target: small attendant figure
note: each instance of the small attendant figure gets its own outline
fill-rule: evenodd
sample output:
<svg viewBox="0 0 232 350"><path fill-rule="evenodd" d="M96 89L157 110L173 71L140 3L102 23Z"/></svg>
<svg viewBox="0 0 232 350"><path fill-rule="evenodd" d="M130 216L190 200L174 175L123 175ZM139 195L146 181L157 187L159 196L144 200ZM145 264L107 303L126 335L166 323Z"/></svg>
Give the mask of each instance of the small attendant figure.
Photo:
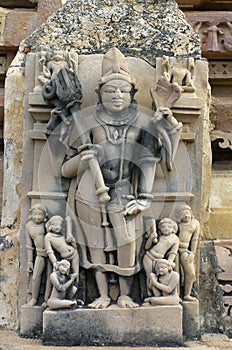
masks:
<svg viewBox="0 0 232 350"><path fill-rule="evenodd" d="M38 298L40 293L41 279L46 266L47 265L47 278L49 274L48 267L49 269L49 264L47 264L47 255L45 248L45 226L46 210L41 204L37 203L30 210L31 213L30 217L30 221L26 225L25 229L26 237L27 259L27 270L29 278L29 284L28 288L32 295L31 299L28 303L28 305L33 306L38 303ZM45 294L45 304L50 292L48 277L47 280ZM34 261L34 249L36 252L36 256Z"/></svg>
<svg viewBox="0 0 232 350"><path fill-rule="evenodd" d="M70 262L72 273L76 274L76 284L78 283L79 275L79 256L77 250L76 243L73 236L72 236L71 232L67 232L67 238L62 231L62 226L64 221L62 217L57 215L51 217L49 221L46 223L47 233L45 237L45 248L49 258L52 264L54 269L57 269L58 263L59 258L68 260Z"/></svg>
<svg viewBox="0 0 232 350"><path fill-rule="evenodd" d="M196 265L195 267L196 259L196 253L199 242L200 232L200 225L198 221L194 218L192 212L191 207L185 204L178 208L177 214L179 221L179 237L180 243L179 247L180 263L181 271L183 272L184 290L184 300L190 301L194 301L197 299L191 296L192 286L196 279Z"/></svg>
<svg viewBox="0 0 232 350"><path fill-rule="evenodd" d="M176 235L178 228L177 224L169 218L163 218L159 223L158 228L161 235L160 236L157 243L148 250L146 252L143 259L143 263L146 274L147 280L147 287L149 284L149 277L153 270L158 259L167 259L172 267L176 267L174 261L178 252L179 244L179 240ZM150 295L149 287L148 289L148 295Z"/></svg>
<svg viewBox="0 0 232 350"><path fill-rule="evenodd" d="M149 303L152 305L175 305L179 304L180 299L179 298L177 288L179 281L179 274L172 270L171 264L168 260L164 259L160 259L156 261L155 270L156 273L151 273L149 277L149 288L152 292L153 296L144 299L145 303Z"/></svg>
<svg viewBox="0 0 232 350"><path fill-rule="evenodd" d="M51 273L50 279L53 286L51 295L47 302L49 309L53 310L58 309L69 308L73 308L77 306L77 302L74 298L78 288L74 286L74 282L78 275L77 273L70 274L70 262L64 259L59 262L57 262L55 271Z"/></svg>

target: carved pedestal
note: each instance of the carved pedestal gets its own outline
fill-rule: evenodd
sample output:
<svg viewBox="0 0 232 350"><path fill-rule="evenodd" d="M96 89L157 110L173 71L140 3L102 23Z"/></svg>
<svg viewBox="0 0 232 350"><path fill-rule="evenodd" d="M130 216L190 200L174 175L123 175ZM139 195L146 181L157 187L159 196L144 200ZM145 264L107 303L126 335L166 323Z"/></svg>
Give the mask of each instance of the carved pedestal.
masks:
<svg viewBox="0 0 232 350"><path fill-rule="evenodd" d="M91 346L95 345L108 346L112 345L135 346L155 346L158 344L171 344L176 345L182 343L182 308L179 304L174 306L166 306L144 307L133 309L123 309L116 306L112 306L104 310L79 309L74 311L45 311L43 315L43 340L44 344L57 345L62 346L87 345Z"/></svg>
<svg viewBox="0 0 232 350"><path fill-rule="evenodd" d="M199 305L199 301L197 300L195 301L184 301L182 302L183 310L183 321L184 319L183 326L183 332L184 338L187 340L192 339L198 339L200 335L200 324Z"/></svg>

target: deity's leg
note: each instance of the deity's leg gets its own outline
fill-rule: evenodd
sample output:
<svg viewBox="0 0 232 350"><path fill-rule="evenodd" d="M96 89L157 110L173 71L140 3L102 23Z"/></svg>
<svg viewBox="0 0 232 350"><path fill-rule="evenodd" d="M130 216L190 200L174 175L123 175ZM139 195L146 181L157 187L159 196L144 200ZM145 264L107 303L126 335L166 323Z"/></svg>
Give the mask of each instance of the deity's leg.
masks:
<svg viewBox="0 0 232 350"><path fill-rule="evenodd" d="M86 240L86 242L90 255L90 260L93 265L102 264L106 264L106 259L104 251L104 230L101 226L102 222L102 217L100 207L94 206L94 208L86 204L76 200L76 207L79 219L83 229ZM100 297L88 305L93 308L106 308L110 304L111 300L108 294L108 283L106 274L96 267L95 272L95 277Z"/></svg>
<svg viewBox="0 0 232 350"><path fill-rule="evenodd" d="M150 273L154 272L153 271L153 261L149 256L145 254L143 260L143 266L145 271L146 277L147 291L147 295L150 296L151 294L149 287L150 276Z"/></svg>
<svg viewBox="0 0 232 350"><path fill-rule="evenodd" d="M122 213L114 213L110 215L110 220L113 226L114 231L117 243L117 254L118 266L124 268L133 268L135 265L136 250L135 229L135 221L134 217L129 221L126 220ZM133 276L129 277L119 276L120 295L118 299L118 304L120 307L131 308L138 307L138 305L132 300L130 296L131 292L131 287L133 280Z"/></svg>
<svg viewBox="0 0 232 350"><path fill-rule="evenodd" d="M102 272L101 271L96 269L95 273L95 277L100 297L101 298L97 298L93 303L89 304L90 307L95 308L105 308L110 304L111 300L108 294L108 282L106 273ZM95 264L105 264L105 254L103 250L104 249L92 248L94 247L89 247L90 255L91 259L94 263Z"/></svg>
<svg viewBox="0 0 232 350"><path fill-rule="evenodd" d="M40 290L41 279L45 266L45 258L41 256L37 256L35 260L34 267L34 269L32 279L32 298L29 303L30 306L34 306L37 303Z"/></svg>
<svg viewBox="0 0 232 350"><path fill-rule="evenodd" d="M184 299L189 301L193 301L197 299L193 297L192 298L191 293L193 284L196 279L195 271L195 267L193 262L186 262L186 257L188 257L187 253L183 253L180 258L182 267L184 272Z"/></svg>

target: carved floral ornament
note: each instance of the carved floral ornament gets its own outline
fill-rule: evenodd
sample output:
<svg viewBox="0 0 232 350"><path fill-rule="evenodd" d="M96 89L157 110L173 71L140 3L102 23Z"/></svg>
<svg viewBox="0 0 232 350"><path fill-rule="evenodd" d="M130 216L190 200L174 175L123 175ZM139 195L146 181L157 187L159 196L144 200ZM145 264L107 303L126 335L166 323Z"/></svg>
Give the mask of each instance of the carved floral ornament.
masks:
<svg viewBox="0 0 232 350"><path fill-rule="evenodd" d="M219 142L219 147L224 149L226 148L230 148L232 151L232 133L227 133L223 131L219 130L213 130L211 133L211 141L214 141L219 139L223 141L221 142Z"/></svg>

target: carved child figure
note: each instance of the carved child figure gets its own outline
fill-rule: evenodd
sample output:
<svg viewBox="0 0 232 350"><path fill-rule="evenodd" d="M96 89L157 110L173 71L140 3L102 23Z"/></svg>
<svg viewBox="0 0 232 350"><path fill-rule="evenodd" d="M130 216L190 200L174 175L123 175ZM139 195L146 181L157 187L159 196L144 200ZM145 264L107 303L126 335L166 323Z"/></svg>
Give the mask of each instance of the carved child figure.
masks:
<svg viewBox="0 0 232 350"><path fill-rule="evenodd" d="M78 282L79 268L79 256L76 247L76 243L70 232L69 237L65 237L64 233L62 231L63 219L60 215L56 215L51 217L49 221L46 223L47 233L45 237L45 248L49 258L52 264L54 269L57 269L58 263L56 254L58 253L61 259L67 259L70 263L72 268L72 272L76 274L76 283Z"/></svg>
<svg viewBox="0 0 232 350"><path fill-rule="evenodd" d="M184 299L190 301L197 300L193 297L191 295L192 286L196 279L195 257L199 241L200 233L200 225L198 221L194 218L190 206L186 205L183 205L179 207L177 214L179 221L179 237L180 245L179 243L180 264L184 274Z"/></svg>
<svg viewBox="0 0 232 350"><path fill-rule="evenodd" d="M33 306L37 304L39 294L42 275L45 269L46 263L47 254L45 248L45 225L46 211L44 207L40 204L35 204L30 210L31 214L30 219L25 228L26 234L26 239L27 257L28 265L27 270L29 277L32 273L31 288L32 297L28 304L28 305ZM45 294L45 303L47 299L49 291L48 290L48 285L47 283ZM33 263L33 257L34 249L35 247L36 253L35 261Z"/></svg>
<svg viewBox="0 0 232 350"><path fill-rule="evenodd" d="M49 309L58 309L75 307L77 305L77 301L73 299L78 289L73 285L75 280L78 276L78 273L70 274L70 262L64 259L59 262L57 262L55 271L51 273L50 279L53 286L52 292L50 297L47 302Z"/></svg>
<svg viewBox="0 0 232 350"><path fill-rule="evenodd" d="M171 266L174 267L175 265L174 261L178 252L179 244L179 240L176 234L178 227L174 221L169 218L163 218L159 223L158 227L161 235L159 238L158 243L154 245L151 249L146 252L143 259L143 265L146 273L147 279L147 287L149 283L149 277L153 270L155 264L158 259L162 259L167 258ZM150 294L149 289L147 294Z"/></svg>
<svg viewBox="0 0 232 350"><path fill-rule="evenodd" d="M145 298L145 303L149 303L153 305L174 305L179 304L180 299L179 298L177 288L179 281L179 274L172 270L171 264L168 260L164 259L158 259L155 265L155 270L156 274L151 272L149 279L149 288L154 296Z"/></svg>

